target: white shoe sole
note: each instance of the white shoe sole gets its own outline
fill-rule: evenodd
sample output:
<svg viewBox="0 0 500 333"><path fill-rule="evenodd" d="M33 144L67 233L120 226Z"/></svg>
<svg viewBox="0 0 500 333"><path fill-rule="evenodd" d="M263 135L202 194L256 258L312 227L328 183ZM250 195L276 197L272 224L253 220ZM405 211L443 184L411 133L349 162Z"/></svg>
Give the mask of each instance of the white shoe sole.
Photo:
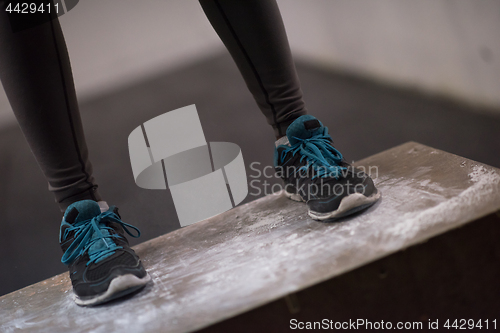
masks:
<svg viewBox="0 0 500 333"><path fill-rule="evenodd" d="M98 296L91 299L82 299L75 294L73 296L75 303L81 306L87 306L96 305L121 297L131 293L141 288L147 284L151 279L150 275L148 273L144 278L139 278L132 274L125 274L117 277L112 280L107 290L103 293Z"/></svg>
<svg viewBox="0 0 500 333"><path fill-rule="evenodd" d="M380 199L381 195L380 191L377 192L368 197L360 193L355 193L343 198L337 210L330 212L324 213L316 212L309 210L308 213L311 218L315 220L322 221L330 219L340 218L352 214L368 207L372 205ZM285 190L284 192L287 197L292 200L300 202L306 202L299 194L290 193Z"/></svg>

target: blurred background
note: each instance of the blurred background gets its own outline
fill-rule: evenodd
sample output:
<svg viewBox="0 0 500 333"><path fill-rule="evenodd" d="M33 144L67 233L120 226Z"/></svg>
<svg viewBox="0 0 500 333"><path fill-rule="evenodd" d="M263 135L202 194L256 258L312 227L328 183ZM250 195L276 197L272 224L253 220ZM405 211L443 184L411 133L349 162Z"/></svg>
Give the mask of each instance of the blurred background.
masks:
<svg viewBox="0 0 500 333"><path fill-rule="evenodd" d="M328 126L336 145L348 161L358 160L407 141L415 141L500 168L500 1L432 0L409 1L385 0L278 0L303 88L308 110ZM60 19L66 37L91 158L104 200L118 206L125 221L139 227L144 235L131 243L136 244L180 228L169 191L140 190L134 183L128 155L127 137L141 123L165 112L196 103L207 141L232 141L242 148L248 178L257 174L249 165L259 161L261 169L272 164L274 136L247 89L235 65L195 0L142 0L84 0ZM62 253L57 242L61 214L16 123L4 91L0 89L0 264L0 296L65 271L60 259ZM244 202L252 201L263 195L252 193Z"/></svg>

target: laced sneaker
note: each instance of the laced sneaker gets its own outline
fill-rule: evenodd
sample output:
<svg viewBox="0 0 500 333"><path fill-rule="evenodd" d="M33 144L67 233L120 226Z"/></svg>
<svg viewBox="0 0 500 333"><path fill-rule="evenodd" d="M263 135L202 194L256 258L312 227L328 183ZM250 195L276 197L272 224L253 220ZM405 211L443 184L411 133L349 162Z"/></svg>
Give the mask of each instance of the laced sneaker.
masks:
<svg viewBox="0 0 500 333"><path fill-rule="evenodd" d="M61 260L63 264L68 266L73 287L74 300L78 305L87 306L100 304L127 295L144 287L150 278L134 251L130 248L127 240L124 236L124 231L133 237L140 237L139 229L122 221L116 207L112 206L103 213L98 203L90 200L82 200L70 205L65 212L61 225L59 239L61 247L64 253ZM135 230L137 234L133 235L129 229Z"/></svg>
<svg viewBox="0 0 500 333"><path fill-rule="evenodd" d="M283 180L285 185L284 192L286 196L293 200L306 202L309 210L309 215L316 220L338 219L362 210L374 204L381 197L380 193L375 187L372 180L363 170L356 168L345 162L340 152L333 147L333 142L326 127L314 117L309 115L303 115L294 121L288 128L284 137L276 141L274 162L277 173Z"/></svg>

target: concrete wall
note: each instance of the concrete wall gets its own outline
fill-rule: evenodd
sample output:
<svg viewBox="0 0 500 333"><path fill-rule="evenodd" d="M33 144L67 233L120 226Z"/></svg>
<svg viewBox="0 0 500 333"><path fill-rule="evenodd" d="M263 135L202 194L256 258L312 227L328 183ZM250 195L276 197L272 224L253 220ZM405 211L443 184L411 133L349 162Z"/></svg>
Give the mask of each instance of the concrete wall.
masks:
<svg viewBox="0 0 500 333"><path fill-rule="evenodd" d="M312 0L279 0L292 48L296 57L328 68L353 72L359 75L453 97L466 102L494 107L493 112L500 112L500 1L496 0ZM82 0L76 8L61 18L72 62L77 90L81 100L119 87L156 73L185 64L221 51L223 47L204 15L196 0L146 0L142 1L122 0ZM0 90L0 127L12 123L13 117L6 96Z"/></svg>
<svg viewBox="0 0 500 333"><path fill-rule="evenodd" d="M140 1L126 0L81 0L75 8L60 18L71 59L76 89L80 100L115 89L169 69L191 63L215 53L223 52L224 47L205 16L197 0L144 0ZM4 91L0 88L0 128L15 121Z"/></svg>
<svg viewBox="0 0 500 333"><path fill-rule="evenodd" d="M290 41L296 54L311 61L330 67L354 72L381 80L447 95L469 102L496 107L500 113L500 1L496 0L345 0L282 0L282 13L286 21Z"/></svg>

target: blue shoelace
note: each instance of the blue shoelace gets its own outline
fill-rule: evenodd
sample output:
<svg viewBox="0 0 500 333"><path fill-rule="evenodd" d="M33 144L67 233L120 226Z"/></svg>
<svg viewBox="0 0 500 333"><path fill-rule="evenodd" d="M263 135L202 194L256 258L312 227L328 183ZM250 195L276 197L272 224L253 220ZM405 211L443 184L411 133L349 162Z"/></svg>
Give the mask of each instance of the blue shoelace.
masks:
<svg viewBox="0 0 500 333"><path fill-rule="evenodd" d="M137 239L140 235L140 230L136 227L121 221L118 215L113 212L113 206L108 211L88 220L78 222L65 230L62 238L64 241L70 232L75 231L74 240L70 246L65 252L61 260L63 264L68 265L72 263L78 256L88 251L90 261L86 263L87 267L90 263L99 261L114 253L116 250L124 247L118 246L113 242L112 238L122 238L122 236L116 234L112 234L108 231L114 231L114 229L105 225L105 221L112 221L120 224L129 235ZM137 231L137 235L133 235L128 228L131 228ZM102 239L102 244L95 244ZM106 234L102 234L104 230Z"/></svg>
<svg viewBox="0 0 500 333"><path fill-rule="evenodd" d="M342 161L343 158L341 153L330 144L331 140L326 127L324 133L308 139L303 139L295 137L293 138L299 141L289 148L282 151L281 156L281 162L283 163L285 157L290 151L294 157L297 152L301 154L300 163L306 158L307 165L303 166L294 172L295 174L305 172L308 168L312 166L315 172L312 178L313 179L320 177L333 177L338 179L341 171L347 169L339 165Z"/></svg>

